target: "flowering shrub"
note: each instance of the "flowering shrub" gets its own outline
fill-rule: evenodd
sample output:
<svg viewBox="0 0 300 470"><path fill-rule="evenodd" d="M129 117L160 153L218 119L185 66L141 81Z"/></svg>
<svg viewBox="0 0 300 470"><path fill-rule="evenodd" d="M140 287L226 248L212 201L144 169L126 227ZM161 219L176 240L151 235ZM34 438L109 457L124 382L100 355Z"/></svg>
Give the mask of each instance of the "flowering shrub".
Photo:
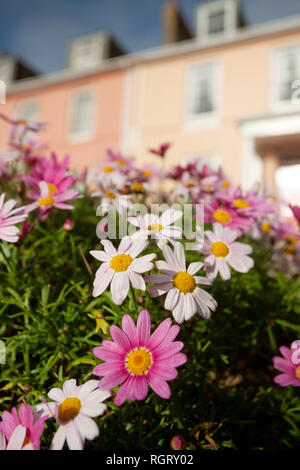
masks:
<svg viewBox="0 0 300 470"><path fill-rule="evenodd" d="M15 117L7 120L11 125L9 148L15 153L0 158L0 336L6 346L6 364L1 364L0 403L0 449L111 449L112 445L118 449L281 449L299 447L299 419L300 347L294 336L299 336L300 292L299 269L300 261L299 208L293 205L289 222L281 217L283 202L262 194L255 186L247 192L236 186L222 170L214 171L198 162L176 167L165 173L162 164L171 144L164 144L149 151L157 157L157 164L138 168L133 159L110 151L100 165L85 174L70 173L68 156L61 161L53 152L49 157L44 146L26 138L27 132L42 132L44 126L20 121ZM161 206L156 214L152 211L154 204Z"/></svg>

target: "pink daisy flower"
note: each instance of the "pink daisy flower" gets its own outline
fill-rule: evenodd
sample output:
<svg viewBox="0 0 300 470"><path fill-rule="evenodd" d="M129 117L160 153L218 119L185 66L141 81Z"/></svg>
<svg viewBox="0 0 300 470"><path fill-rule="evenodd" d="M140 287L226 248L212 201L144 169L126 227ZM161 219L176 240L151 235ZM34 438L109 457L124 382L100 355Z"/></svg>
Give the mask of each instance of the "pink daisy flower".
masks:
<svg viewBox="0 0 300 470"><path fill-rule="evenodd" d="M252 248L250 245L238 242L234 242L238 236L236 232L227 227L223 227L220 223L215 223L213 226L213 231L208 231L204 232L205 237L204 246L195 247L194 250L202 253L207 256L204 260L205 268L208 278L212 280L216 278L219 272L224 281L230 279L231 275L229 266L239 272L244 273L248 272L254 265L253 259L246 255L252 253Z"/></svg>
<svg viewBox="0 0 300 470"><path fill-rule="evenodd" d="M114 152L110 149L108 149L107 152L107 162L114 162L118 168L119 168L122 173L127 174L132 168L133 170L133 163L134 159L132 158L127 158L122 155L121 152Z"/></svg>
<svg viewBox="0 0 300 470"><path fill-rule="evenodd" d="M0 118L7 122L11 124L10 135L10 140L13 141L17 138L18 139L23 139L25 134L29 131L34 132L38 132L46 127L47 123L30 122L23 119L19 119L17 116L17 109L14 105L12 118L8 118L5 114L0 113Z"/></svg>
<svg viewBox="0 0 300 470"><path fill-rule="evenodd" d="M147 164L139 171L140 175L140 179L143 181L153 182L160 179L162 175L162 174L161 170L156 167L155 165L151 164Z"/></svg>
<svg viewBox="0 0 300 470"><path fill-rule="evenodd" d="M88 182L94 182L97 184L102 184L106 187L112 185L118 187L116 188L121 188L125 185L126 181L126 176L121 167L116 161L104 161L98 165L94 168L90 169L88 173Z"/></svg>
<svg viewBox="0 0 300 470"><path fill-rule="evenodd" d="M106 215L111 211L115 211L121 214L125 214L132 205L132 197L129 195L123 195L116 187L112 186L108 189L99 181L97 184L99 191L96 191L91 194L92 197L101 197L101 202L97 209L97 215Z"/></svg>
<svg viewBox="0 0 300 470"><path fill-rule="evenodd" d="M200 193L199 184L199 178L192 175L187 171L184 171L180 179L180 183L178 187L178 188L175 189L174 196L178 196L189 197L193 200L195 201L197 200Z"/></svg>
<svg viewBox="0 0 300 470"><path fill-rule="evenodd" d="M148 239L148 237L154 238L158 246L161 246L161 244L174 239L182 237L182 231L180 228L173 225L177 220L181 218L183 214L180 210L168 209L160 216L150 213L144 215L140 215L135 217L129 217L128 220L131 224L140 229L133 234L131 238L141 238Z"/></svg>
<svg viewBox="0 0 300 470"><path fill-rule="evenodd" d="M16 157L11 155L5 155L0 157L0 178L3 178L7 180L10 180L13 172L12 171L12 167L11 162L15 160Z"/></svg>
<svg viewBox="0 0 300 470"><path fill-rule="evenodd" d="M290 348L283 346L279 348L281 353L283 357L277 356L273 357L273 362L274 368L282 372L282 373L278 375L273 379L275 383L283 387L290 385L292 385L296 387L300 387L300 364L296 360L297 364L293 363L292 359L293 355L293 342Z"/></svg>
<svg viewBox="0 0 300 470"><path fill-rule="evenodd" d="M24 175L22 179L23 179L27 186L34 190L33 198L39 194L39 183L44 180L48 185L50 194L60 193L67 190L69 187L75 183L74 177L68 173L69 156L66 156L60 164L57 159L56 154L52 153L49 159L45 157L39 159L37 163L31 171L30 175Z"/></svg>
<svg viewBox="0 0 300 470"><path fill-rule="evenodd" d="M275 211L275 205L268 202L267 201L265 196L259 196L257 193L257 189L255 188L249 191L244 195L241 188L239 186L238 188L232 187L225 193L220 193L216 196L221 200L224 200L226 203L231 205L239 214L255 218L263 218Z"/></svg>
<svg viewBox="0 0 300 470"><path fill-rule="evenodd" d="M12 435L16 428L20 425L25 428L25 433L23 443L23 445L32 444L34 450L40 450L40 440L42 433L43 435L45 421L48 417L47 413L43 417L33 409L31 405L27 405L21 404L18 413L15 407L12 408L11 413L7 411L3 411L1 416L0 429L4 434L8 442L11 439Z"/></svg>
<svg viewBox="0 0 300 470"><path fill-rule="evenodd" d="M173 341L179 333L179 327L172 324L171 319L167 318L158 326L150 337L151 322L148 310L142 310L138 316L137 327L129 315L124 315L122 319L122 329L114 325L109 328L113 341L104 340L101 346L93 349L94 355L105 362L95 367L93 373L98 376L104 376L99 383L100 389L111 388L121 384L114 401L116 405L121 406L126 399L132 401L145 399L148 394L148 384L159 397L167 399L171 394L170 388L166 381L175 379L177 372L176 368L187 361L186 355L178 352L183 348L183 343L179 341Z"/></svg>
<svg viewBox="0 0 300 470"><path fill-rule="evenodd" d="M148 244L148 240L142 239L134 240L130 237L126 236L121 241L117 251L109 240L102 240L101 242L104 247L104 251L93 250L89 253L98 260L103 262L95 275L93 295L95 297L101 295L111 282L111 293L113 301L117 305L121 305L127 296L131 282L133 287L144 291L146 288L144 280L140 274L149 271L154 267L151 261L155 258L156 254L149 254L138 258L137 256L145 249Z"/></svg>
<svg viewBox="0 0 300 470"><path fill-rule="evenodd" d="M61 450L66 440L70 450L83 450L85 439L92 440L99 435L99 430L96 422L92 419L103 414L107 408L102 402L111 395L109 391L105 390L99 390L97 380L90 380L82 385L77 386L75 379L65 380L62 389L54 388L49 391L48 396L54 402L46 402L36 406L37 409L55 419L59 425L59 427L54 436L51 445L51 450Z"/></svg>
<svg viewBox="0 0 300 470"><path fill-rule="evenodd" d="M300 225L300 206L293 205L289 205L289 206L292 211L294 216Z"/></svg>
<svg viewBox="0 0 300 470"><path fill-rule="evenodd" d="M41 181L39 184L39 194L32 195L32 198L36 199L36 201L26 206L26 212L28 213L36 209L40 210L39 211L39 220L45 220L52 210L54 208L70 210L75 208L71 205L65 203L71 201L80 197L78 192L74 189L70 189L59 193L55 192L53 193L47 182Z"/></svg>
<svg viewBox="0 0 300 470"><path fill-rule="evenodd" d="M194 275L203 267L203 263L199 262L192 262L186 270L186 262L183 244L176 242L174 243L174 253L169 246L165 245L162 249L166 261L156 261L157 268L161 270L163 274L155 274L146 277L146 282L155 283L148 288L151 297L156 297L167 293L164 305L166 310L171 310L174 318L179 323L189 320L197 311L203 318L208 319L211 314L211 310L216 311L217 303L210 294L198 287L198 284L206 285L210 285L211 281L206 277Z"/></svg>
<svg viewBox="0 0 300 470"><path fill-rule="evenodd" d="M24 207L14 208L17 202L13 199L7 200L4 204L5 194L4 192L0 197L0 239L10 242L14 243L18 241L19 228L15 227L15 224L22 222L27 218L27 214L23 212L27 209Z"/></svg>
<svg viewBox="0 0 300 470"><path fill-rule="evenodd" d="M12 433L10 438L6 444L5 434L0 430L0 450L35 450L32 444L30 443L24 445L24 441L26 441L26 429L24 426L18 425L14 430Z"/></svg>
<svg viewBox="0 0 300 470"><path fill-rule="evenodd" d="M224 227L228 227L237 232L238 236L242 236L242 230L247 230L251 227L255 220L251 217L243 216L238 214L237 210L228 205L219 204L215 201L211 201L211 204L205 204L204 209L204 221L207 222L213 223L217 222L221 223Z"/></svg>

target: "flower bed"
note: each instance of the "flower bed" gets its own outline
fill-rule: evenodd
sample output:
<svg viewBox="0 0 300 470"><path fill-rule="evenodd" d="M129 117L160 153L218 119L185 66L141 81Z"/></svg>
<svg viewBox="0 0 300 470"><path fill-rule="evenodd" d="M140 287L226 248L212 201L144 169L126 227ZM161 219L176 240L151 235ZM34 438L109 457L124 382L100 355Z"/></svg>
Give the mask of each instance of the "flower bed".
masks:
<svg viewBox="0 0 300 470"><path fill-rule="evenodd" d="M134 160L109 151L105 160L87 174L72 174L68 169L68 157L60 161L54 154L48 155L43 147L26 139L27 131L39 132L43 127L13 120L9 145L16 150L16 156L0 160L0 319L0 337L5 347L5 357L1 366L0 400L1 406L0 449L93 449L146 450L169 449L281 449L298 448L300 362L299 329L300 298L299 263L300 259L299 208L292 207L295 218L288 223L280 217L285 203L260 194L257 187L243 193L221 169L214 171L198 162L164 172L161 164L170 145L151 150L157 155L157 166L136 167ZM159 213L152 212L153 204L163 204ZM166 181L173 181L172 189L166 189Z"/></svg>

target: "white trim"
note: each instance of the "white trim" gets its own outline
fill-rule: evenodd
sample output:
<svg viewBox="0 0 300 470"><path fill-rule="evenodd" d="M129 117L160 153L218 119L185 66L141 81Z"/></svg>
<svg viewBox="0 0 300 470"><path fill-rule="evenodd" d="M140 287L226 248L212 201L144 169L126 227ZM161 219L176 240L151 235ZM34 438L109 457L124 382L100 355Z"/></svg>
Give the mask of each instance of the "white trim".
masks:
<svg viewBox="0 0 300 470"><path fill-rule="evenodd" d="M263 180L263 163L261 157L256 153L255 146L255 139L259 137L277 136L282 135L299 134L300 128L300 114L285 116L276 116L269 118L245 122L241 125L242 139L242 186L246 189L250 188L254 183L259 182L262 186Z"/></svg>
<svg viewBox="0 0 300 470"><path fill-rule="evenodd" d="M137 91L135 88L136 82L136 74L135 68L126 70L123 84L123 92L122 97L123 101L122 112L122 130L120 140L120 148L123 154L129 154L133 151L135 151L135 138L136 132L132 122L132 112L135 102L134 98Z"/></svg>
<svg viewBox="0 0 300 470"><path fill-rule="evenodd" d="M66 126L67 124L66 134L68 142L74 144L83 143L91 140L96 135L97 123L98 120L97 117L98 99L97 88L93 85L88 85L86 86L82 86L71 89L68 93L67 115L67 119ZM71 131L72 109L73 100L75 95L86 91L91 94L91 102L92 106L91 113L91 127L88 131L76 132L76 133Z"/></svg>

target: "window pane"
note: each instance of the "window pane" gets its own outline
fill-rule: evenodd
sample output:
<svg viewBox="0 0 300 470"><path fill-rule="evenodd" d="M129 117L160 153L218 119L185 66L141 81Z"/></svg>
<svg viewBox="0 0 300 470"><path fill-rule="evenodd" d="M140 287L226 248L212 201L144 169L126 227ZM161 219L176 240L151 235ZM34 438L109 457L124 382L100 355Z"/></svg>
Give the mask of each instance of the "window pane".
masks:
<svg viewBox="0 0 300 470"><path fill-rule="evenodd" d="M292 85L295 80L299 79L300 75L300 48L295 48L290 50L282 52L277 56L277 66L276 70L277 78L276 76L277 84L277 99L280 101L287 101L291 100L292 95L294 91Z"/></svg>
<svg viewBox="0 0 300 470"><path fill-rule="evenodd" d="M77 92L72 98L71 121L71 134L87 134L91 131L92 127L92 123L93 101L91 91Z"/></svg>
<svg viewBox="0 0 300 470"><path fill-rule="evenodd" d="M209 34L213 34L217 33L225 31L224 30L224 21L225 17L224 10L220 10L220 11L212 13L209 16Z"/></svg>
<svg viewBox="0 0 300 470"><path fill-rule="evenodd" d="M28 122L35 123L38 121L38 107L36 102L34 101L26 101L28 102L21 103L18 109L18 118L24 120ZM24 138L24 142L26 142L30 140L34 140L36 137L36 132L32 131L27 131Z"/></svg>
<svg viewBox="0 0 300 470"><path fill-rule="evenodd" d="M37 103L32 101L28 102L25 102L20 105L19 112L19 116L20 118L30 122L36 122L37 120Z"/></svg>
<svg viewBox="0 0 300 470"><path fill-rule="evenodd" d="M190 100L191 98L190 107L191 113L195 115L209 113L215 111L215 100L214 67L205 65L207 66L200 66L193 70L192 71L192 76L190 86Z"/></svg>

